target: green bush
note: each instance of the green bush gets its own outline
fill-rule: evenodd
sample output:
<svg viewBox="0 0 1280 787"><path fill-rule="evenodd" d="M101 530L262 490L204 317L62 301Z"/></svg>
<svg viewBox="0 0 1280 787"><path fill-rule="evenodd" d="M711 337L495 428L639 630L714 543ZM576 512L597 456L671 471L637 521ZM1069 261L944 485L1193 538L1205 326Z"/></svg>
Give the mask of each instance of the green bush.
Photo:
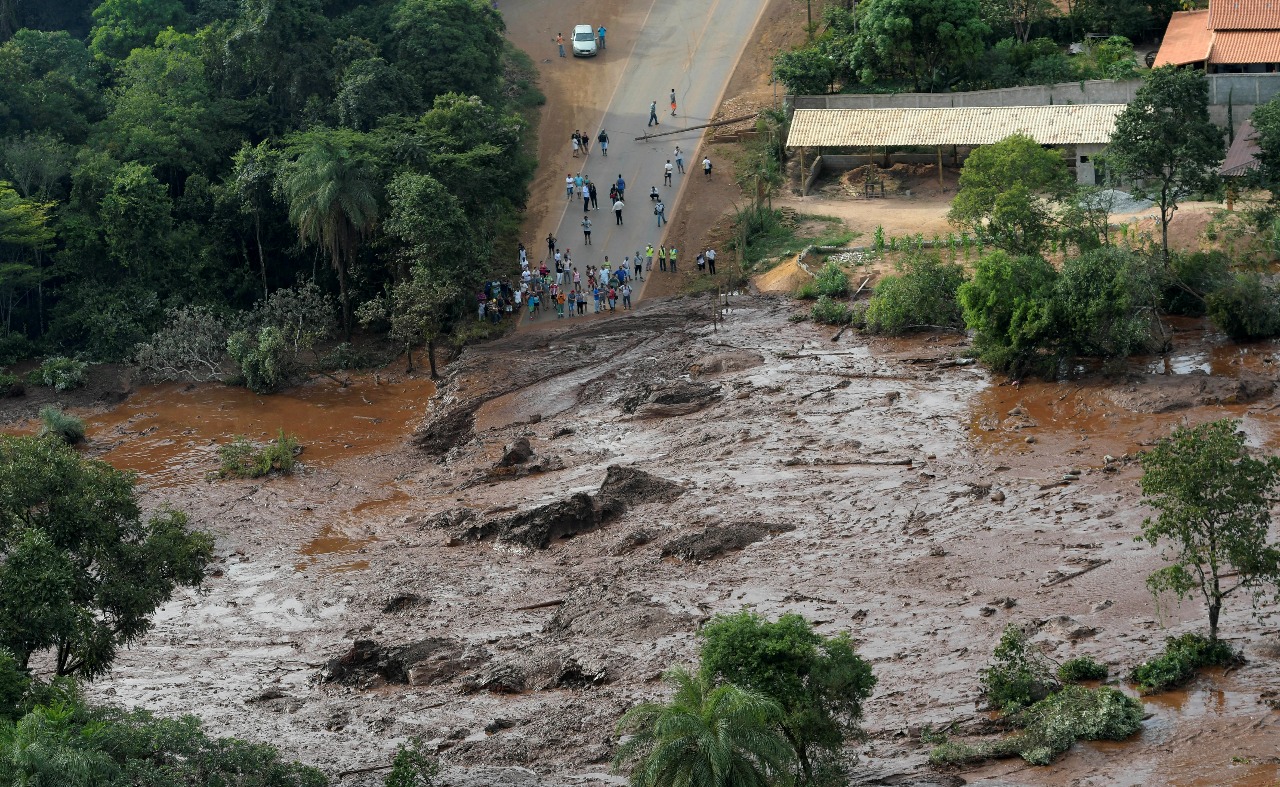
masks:
<svg viewBox="0 0 1280 787"><path fill-rule="evenodd" d="M1108 675L1108 668L1104 665L1087 656L1070 659L1063 663L1057 670L1057 678L1065 684L1073 684L1091 680L1096 681L1105 680Z"/></svg>
<svg viewBox="0 0 1280 787"><path fill-rule="evenodd" d="M991 705L1007 713L1033 704L1061 688L1045 655L1028 642L1026 634L1016 626L1011 624L1006 627L987 667L980 672L983 691Z"/></svg>
<svg viewBox="0 0 1280 787"><path fill-rule="evenodd" d="M80 387L85 384L87 364L84 362L60 356L48 358L38 367L30 372L27 379L28 383L37 386L52 387L59 392Z"/></svg>
<svg viewBox="0 0 1280 787"><path fill-rule="evenodd" d="M972 745L954 741L944 743L930 751L930 761L937 765L956 764L977 760L1018 756L1035 765L1047 765L1078 740L1124 740L1139 731L1144 713L1142 706L1137 700L1109 687L1090 689L1079 686L1069 686L1010 716L1008 720L1022 731L1009 737Z"/></svg>
<svg viewBox="0 0 1280 787"><path fill-rule="evenodd" d="M67 414L55 406L46 406L39 411L40 425L39 436L55 436L70 445L77 444L85 439L85 424L81 419Z"/></svg>
<svg viewBox="0 0 1280 787"><path fill-rule="evenodd" d="M815 279L815 283L818 294L834 298L848 296L850 291L848 275L837 263L828 261Z"/></svg>
<svg viewBox="0 0 1280 787"><path fill-rule="evenodd" d="M259 446L245 437L238 437L230 443L219 446L218 451L221 465L218 477L255 478L274 472L288 474L292 472L296 463L296 454L301 450L297 438L291 435L286 436L281 428L276 438L263 446Z"/></svg>
<svg viewBox="0 0 1280 787"><path fill-rule="evenodd" d="M957 299L957 292L964 280L963 268L955 264L943 263L936 254L918 254L901 263L899 274L884 277L876 287L866 313L867 330L875 333L898 334L935 327L954 328L962 325L961 311Z"/></svg>
<svg viewBox="0 0 1280 787"><path fill-rule="evenodd" d="M231 335L227 342L228 353L239 366L246 386L257 393L270 393L284 386L290 377L291 369L287 347L283 333L277 327L265 327L255 334L245 331L239 331Z"/></svg>
<svg viewBox="0 0 1280 787"><path fill-rule="evenodd" d="M1161 308L1168 313L1195 317L1204 316L1207 310L1206 295L1221 288L1232 279L1229 275L1230 259L1220 251L1211 252L1179 253L1171 255L1170 266L1170 280L1164 287L1161 299Z"/></svg>
<svg viewBox="0 0 1280 787"><path fill-rule="evenodd" d="M823 295L812 308L810 314L812 320L818 323L832 325L845 325L852 322L852 312L848 305Z"/></svg>
<svg viewBox="0 0 1280 787"><path fill-rule="evenodd" d="M1056 364L1059 328L1054 297L1054 289L1058 274L1048 262L1036 256L1012 256L1000 250L978 259L973 277L960 286L957 294L966 326L975 332L974 345L979 357L995 370L1017 375L1033 370L1050 371Z"/></svg>
<svg viewBox="0 0 1280 787"><path fill-rule="evenodd" d="M1104 247L1067 259L1055 283L1055 299L1064 349L1071 355L1118 358L1153 349L1153 329L1162 278L1153 261L1129 250L1115 247Z"/></svg>
<svg viewBox="0 0 1280 787"><path fill-rule="evenodd" d="M1180 636L1168 638L1164 652L1159 656L1135 668L1130 677L1143 694L1155 693L1173 688L1190 681L1201 667L1226 666L1241 662L1241 656L1222 640L1210 639L1194 632Z"/></svg>
<svg viewBox="0 0 1280 787"><path fill-rule="evenodd" d="M25 387L22 381L18 376L8 373L0 373L0 398L7 398L20 396L25 393Z"/></svg>
<svg viewBox="0 0 1280 787"><path fill-rule="evenodd" d="M1264 339L1280 335L1280 292L1264 283L1262 277L1256 273L1237 273L1224 286L1206 295L1206 308L1210 320L1234 341L1248 341Z"/></svg>

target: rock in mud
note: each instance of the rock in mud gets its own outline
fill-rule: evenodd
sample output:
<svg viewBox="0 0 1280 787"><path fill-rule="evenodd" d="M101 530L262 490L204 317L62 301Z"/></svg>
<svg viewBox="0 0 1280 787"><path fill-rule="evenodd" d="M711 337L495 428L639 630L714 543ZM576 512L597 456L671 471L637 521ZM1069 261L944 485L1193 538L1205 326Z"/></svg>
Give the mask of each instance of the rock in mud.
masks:
<svg viewBox="0 0 1280 787"><path fill-rule="evenodd" d="M764 357L760 354L752 351L740 350L729 350L724 352L710 353L699 358L690 365L690 373L696 376L720 374L724 373L744 371L758 366L764 362Z"/></svg>
<svg viewBox="0 0 1280 787"><path fill-rule="evenodd" d="M405 592L392 595L384 604L381 609L382 613L387 614L394 614L418 605L424 602L418 594Z"/></svg>
<svg viewBox="0 0 1280 787"><path fill-rule="evenodd" d="M385 647L372 640L357 640L347 653L326 663L319 674L322 682L335 682L364 688L370 686L379 678L388 682L421 686L442 683L477 667L487 659L488 654L482 650L468 647L459 641L441 638L429 638L394 647Z"/></svg>
<svg viewBox="0 0 1280 787"><path fill-rule="evenodd" d="M499 463L500 467L510 467L514 465L523 464L529 461L534 455L534 451L527 437L520 437L513 443L505 448L503 456Z"/></svg>
<svg viewBox="0 0 1280 787"><path fill-rule="evenodd" d="M544 632L571 641L583 636L633 642L649 643L661 637L680 631L689 631L695 627L697 619L692 615L671 611L664 605L637 591L627 591L602 582L580 586L570 594L543 628Z"/></svg>
<svg viewBox="0 0 1280 787"><path fill-rule="evenodd" d="M599 490L595 496L580 492L558 501L504 516L488 518L470 525L455 535L460 541L477 541L493 539L499 542L531 549L545 549L555 540L591 531L621 515L631 506L654 502L670 502L687 490L682 486L634 468L611 465Z"/></svg>
<svg viewBox="0 0 1280 787"><path fill-rule="evenodd" d="M560 688L584 688L609 682L609 669L603 658L582 654L574 654L558 649L536 648L513 659L493 662L478 672L463 679L463 688L474 691L482 690L503 694L511 694Z"/></svg>
<svg viewBox="0 0 1280 787"><path fill-rule="evenodd" d="M716 558L730 552L740 550L768 536L794 530L796 526L786 523L761 523L744 522L725 525L711 525L697 532L677 536L663 546L662 557L673 556L684 561L699 562Z"/></svg>
<svg viewBox="0 0 1280 787"><path fill-rule="evenodd" d="M722 387L718 384L675 380L651 385L646 383L636 391L616 402L624 412L633 413L641 417L668 417L686 415L699 411L723 399Z"/></svg>
<svg viewBox="0 0 1280 787"><path fill-rule="evenodd" d="M474 432L475 414L484 400L473 400L454 407L432 416L417 431L412 439L414 445L431 455L442 456L456 446L469 440Z"/></svg>

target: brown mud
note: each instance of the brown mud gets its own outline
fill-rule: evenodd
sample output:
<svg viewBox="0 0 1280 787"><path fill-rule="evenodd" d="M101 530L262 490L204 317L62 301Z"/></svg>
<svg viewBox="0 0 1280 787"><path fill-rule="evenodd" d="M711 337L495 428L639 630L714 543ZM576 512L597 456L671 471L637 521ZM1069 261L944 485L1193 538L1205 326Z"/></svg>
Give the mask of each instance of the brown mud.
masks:
<svg viewBox="0 0 1280 787"><path fill-rule="evenodd" d="M95 422L91 435L109 461L144 468L144 502L176 505L218 536L218 562L203 594L186 594L161 610L153 632L90 691L97 697L168 713L198 711L214 730L268 741L333 773L385 763L398 742L419 736L456 767L455 783L564 784L607 777L614 721L633 702L661 696L660 671L695 659L699 621L747 606L763 614L802 613L826 633L850 629L879 678L851 783L1126 784L1264 784L1274 776L1280 717L1262 695L1280 690L1275 606L1230 609L1223 624L1250 662L1227 675L1206 675L1183 694L1145 699L1150 718L1132 742L1082 745L1048 769L1002 761L953 775L930 772L918 731L974 715L978 673L1005 623L1034 624L1037 641L1058 659L1089 653L1123 672L1158 649L1164 636L1202 626L1197 604L1157 608L1141 579L1161 563L1155 551L1132 541L1141 524L1133 454L1178 423L1239 415L1258 445L1275 445L1279 397L1265 374L1278 353L1275 345L1230 349L1188 323L1170 359L1140 359L1118 378L1010 385L952 360L968 348L962 336L877 341L787 320L800 306L778 297L738 295L717 329L685 299L653 300L612 321L526 333L465 351L426 408L429 381L381 377L338 391L318 382L282 409L301 436L323 446L294 477L198 483L210 466L209 444L239 432L261 437L280 426L257 397L236 392L196 407L201 388L146 389ZM417 446L409 435L457 412L455 440L439 451ZM123 449L131 438L151 443L137 455Z"/></svg>

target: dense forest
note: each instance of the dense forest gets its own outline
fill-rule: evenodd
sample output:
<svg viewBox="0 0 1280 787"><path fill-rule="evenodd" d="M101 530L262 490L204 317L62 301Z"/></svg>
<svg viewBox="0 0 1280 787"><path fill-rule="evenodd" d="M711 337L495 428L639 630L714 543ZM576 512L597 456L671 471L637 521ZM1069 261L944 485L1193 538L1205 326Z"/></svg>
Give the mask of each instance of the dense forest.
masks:
<svg viewBox="0 0 1280 787"><path fill-rule="evenodd" d="M365 323L395 333L398 307L423 294L438 308L398 325L407 338L430 338L471 285L487 276L501 248L513 259L516 226L533 166L527 113L543 99L532 86L533 65L505 42L500 14L480 0L0 0L0 364L38 355L72 355L87 361L133 360L141 342L160 349L243 335L245 346L272 341L271 316L298 304L286 317L306 320L309 338L352 332L361 304ZM183 326L188 336L154 337L157 330Z"/></svg>

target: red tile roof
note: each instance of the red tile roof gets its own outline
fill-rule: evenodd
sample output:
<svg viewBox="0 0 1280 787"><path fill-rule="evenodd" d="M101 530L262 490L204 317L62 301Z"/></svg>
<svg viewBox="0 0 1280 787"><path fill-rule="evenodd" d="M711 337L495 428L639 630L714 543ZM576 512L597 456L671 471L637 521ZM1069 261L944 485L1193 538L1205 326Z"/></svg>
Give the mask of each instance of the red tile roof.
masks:
<svg viewBox="0 0 1280 787"><path fill-rule="evenodd" d="M1280 0L1210 0L1209 13L1209 27L1216 31L1239 30L1271 30L1280 29Z"/></svg>
<svg viewBox="0 0 1280 787"><path fill-rule="evenodd" d="M1248 64L1280 62L1280 30L1269 30L1247 31L1216 31L1214 38L1209 62L1215 64Z"/></svg>
<svg viewBox="0 0 1280 787"><path fill-rule="evenodd" d="M1257 142L1257 134L1250 121L1246 119L1236 133L1233 141L1219 170L1219 174L1223 176L1240 176L1258 167L1257 155L1260 151Z"/></svg>
<svg viewBox="0 0 1280 787"><path fill-rule="evenodd" d="M1176 12L1172 14L1165 36L1152 67L1168 65L1183 65L1203 61L1208 58L1213 38L1213 32L1207 28L1206 24L1210 11Z"/></svg>

